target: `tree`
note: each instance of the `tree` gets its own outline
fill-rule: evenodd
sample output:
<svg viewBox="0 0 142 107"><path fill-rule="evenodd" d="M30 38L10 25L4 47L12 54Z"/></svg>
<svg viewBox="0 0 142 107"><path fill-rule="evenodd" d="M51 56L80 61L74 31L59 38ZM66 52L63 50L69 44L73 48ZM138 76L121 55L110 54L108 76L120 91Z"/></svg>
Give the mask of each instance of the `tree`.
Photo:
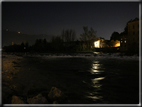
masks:
<svg viewBox="0 0 142 107"><path fill-rule="evenodd" d="M70 29L64 30L63 28L61 35L61 39L65 42L70 42L75 40L76 36L76 35L75 31L71 29L69 30Z"/></svg>
<svg viewBox="0 0 142 107"><path fill-rule="evenodd" d="M52 50L56 50L55 51L57 50L58 51L62 49L62 40L60 36L52 36L51 42Z"/></svg>
<svg viewBox="0 0 142 107"><path fill-rule="evenodd" d="M120 34L117 32L113 32L110 38L110 40L115 40L113 41L119 40L120 42Z"/></svg>
<svg viewBox="0 0 142 107"><path fill-rule="evenodd" d="M95 45L93 44L96 39L96 31L94 31L94 30L91 26L90 30L88 30L88 26L84 26L83 29L84 30L83 34L79 35L81 36L80 39L82 41L83 41L85 46L84 47L85 49L83 50L90 50L92 45L93 46Z"/></svg>

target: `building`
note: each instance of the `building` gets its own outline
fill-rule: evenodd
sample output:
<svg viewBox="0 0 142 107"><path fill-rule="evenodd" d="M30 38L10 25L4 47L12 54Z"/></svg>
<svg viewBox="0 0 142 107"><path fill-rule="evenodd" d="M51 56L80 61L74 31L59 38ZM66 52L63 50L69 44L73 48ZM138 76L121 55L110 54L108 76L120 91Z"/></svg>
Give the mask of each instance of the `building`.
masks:
<svg viewBox="0 0 142 107"><path fill-rule="evenodd" d="M98 38L97 41L94 42L94 47L97 48L103 48L104 47L104 43L105 39L103 38Z"/></svg>
<svg viewBox="0 0 142 107"><path fill-rule="evenodd" d="M128 29L127 30L127 34L123 34L121 35L120 50L122 52L139 52L139 19L137 18L133 19L135 20L131 20L127 23Z"/></svg>

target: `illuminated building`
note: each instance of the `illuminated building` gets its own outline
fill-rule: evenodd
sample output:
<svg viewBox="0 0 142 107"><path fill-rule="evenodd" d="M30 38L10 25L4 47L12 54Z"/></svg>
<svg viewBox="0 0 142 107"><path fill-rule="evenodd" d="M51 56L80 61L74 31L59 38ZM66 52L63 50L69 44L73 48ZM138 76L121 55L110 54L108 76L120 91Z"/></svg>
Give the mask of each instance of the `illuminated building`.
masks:
<svg viewBox="0 0 142 107"><path fill-rule="evenodd" d="M104 38L98 38L98 40L94 42L94 47L97 48L103 48L104 46L104 40L105 42Z"/></svg>
<svg viewBox="0 0 142 107"><path fill-rule="evenodd" d="M120 41L116 40L118 41L115 41L115 43L114 47L120 47Z"/></svg>
<svg viewBox="0 0 142 107"><path fill-rule="evenodd" d="M139 50L139 19L137 18L133 19L135 20L130 20L127 24L128 27L127 34L123 34L121 35L121 39L120 43L121 43L120 47L120 51L123 52L127 51L130 52L138 52Z"/></svg>

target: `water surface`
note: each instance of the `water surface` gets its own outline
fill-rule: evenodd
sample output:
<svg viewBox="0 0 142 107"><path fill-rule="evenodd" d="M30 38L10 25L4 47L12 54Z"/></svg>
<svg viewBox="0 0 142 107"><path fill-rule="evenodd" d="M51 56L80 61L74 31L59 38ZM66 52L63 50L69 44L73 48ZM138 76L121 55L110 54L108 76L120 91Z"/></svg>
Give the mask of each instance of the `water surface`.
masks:
<svg viewBox="0 0 142 107"><path fill-rule="evenodd" d="M68 97L68 103L73 104L95 104L99 103L100 104L104 103L111 104L138 104L139 102L139 61L137 60L109 58L104 58L86 57L88 58L80 57L65 57L67 58L59 57L28 57L24 66L26 66L25 67L19 75L19 76L20 77L22 82L22 77L25 83L25 87L27 86L26 84L28 84L34 88L40 87L44 87L49 88L46 90L50 91L51 87L53 86L58 88L65 93ZM24 80L26 79L27 81Z"/></svg>

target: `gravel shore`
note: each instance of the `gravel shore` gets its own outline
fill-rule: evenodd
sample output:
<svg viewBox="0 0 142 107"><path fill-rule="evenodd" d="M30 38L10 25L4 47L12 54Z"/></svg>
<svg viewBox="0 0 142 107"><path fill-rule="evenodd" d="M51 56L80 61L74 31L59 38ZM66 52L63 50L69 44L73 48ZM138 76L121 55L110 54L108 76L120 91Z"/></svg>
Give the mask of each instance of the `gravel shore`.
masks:
<svg viewBox="0 0 142 107"><path fill-rule="evenodd" d="M15 90L17 87L15 84L12 84L12 80L15 78L16 78L17 73L20 71L20 63L23 59L23 57L22 56L18 56L16 55L3 53L2 56L2 73L1 71L2 75L2 103L5 104L3 103L7 103L9 104L11 100L10 100L12 95L14 94Z"/></svg>

